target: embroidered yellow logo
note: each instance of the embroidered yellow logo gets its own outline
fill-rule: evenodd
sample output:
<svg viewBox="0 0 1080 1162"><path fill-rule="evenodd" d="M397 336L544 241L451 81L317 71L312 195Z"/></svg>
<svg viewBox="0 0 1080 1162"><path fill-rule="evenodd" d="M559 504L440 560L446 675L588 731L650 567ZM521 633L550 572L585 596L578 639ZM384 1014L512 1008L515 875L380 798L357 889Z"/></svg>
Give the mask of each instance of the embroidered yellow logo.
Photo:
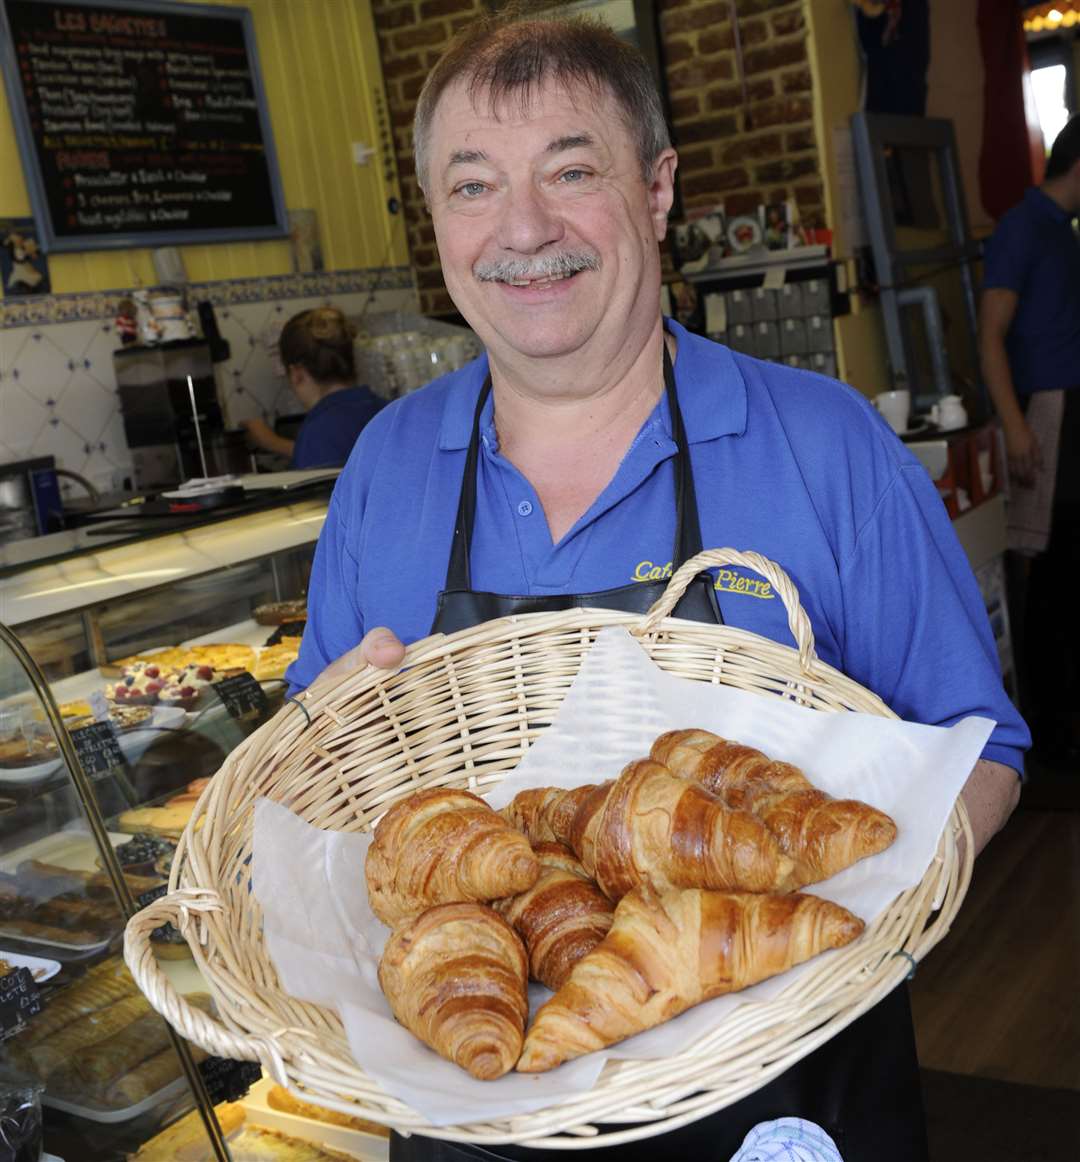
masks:
<svg viewBox="0 0 1080 1162"><path fill-rule="evenodd" d="M761 599L774 599L776 595L770 582L757 578L743 576L728 568L719 568L713 588L718 591L737 593ZM636 582L646 582L669 579L672 574L672 562L660 564L647 560L642 560L636 565L631 579Z"/></svg>

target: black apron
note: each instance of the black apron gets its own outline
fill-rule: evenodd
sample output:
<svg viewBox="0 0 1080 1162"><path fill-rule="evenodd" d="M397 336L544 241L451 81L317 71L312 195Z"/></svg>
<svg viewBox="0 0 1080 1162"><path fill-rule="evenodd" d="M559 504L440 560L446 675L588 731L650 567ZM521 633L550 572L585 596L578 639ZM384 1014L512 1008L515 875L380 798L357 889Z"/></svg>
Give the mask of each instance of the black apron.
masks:
<svg viewBox="0 0 1080 1162"><path fill-rule="evenodd" d="M687 1158L699 1162L728 1162L754 1124L781 1117L798 1116L818 1123L832 1136L846 1162L929 1162L917 1058L907 990L904 984L820 1048L756 1092L721 1111L663 1135L613 1147L588 1149L588 1162L654 1162L658 1158ZM480 393L466 463L445 589L440 593L432 632L452 632L509 614L594 607L644 613L663 592L667 581L644 582L596 593L541 597L504 595L470 590L469 554L475 509L480 414L490 390L489 380ZM670 361L665 347L663 370L677 452L676 463L677 525L672 570L702 549L692 469ZM512 1159L524 1162L566 1162L566 1152L507 1145L483 1147L391 1133L389 1162L473 1162L477 1159ZM678 617L722 624L710 575L705 572L693 581L674 611Z"/></svg>
<svg viewBox="0 0 1080 1162"><path fill-rule="evenodd" d="M633 582L621 587L590 593L541 596L496 594L471 589L470 552L475 513L480 417L492 386L489 377L479 395L464 471L444 591L439 592L432 633L449 633L512 614L559 611L590 607L645 614L664 593L668 581ZM664 354L664 375L673 435L678 451L675 461L676 505L676 528L672 559L672 572L703 550L697 504L688 444L677 396L672 365L665 343ZM673 610L673 616L713 624L724 624L711 576L705 571L693 580Z"/></svg>

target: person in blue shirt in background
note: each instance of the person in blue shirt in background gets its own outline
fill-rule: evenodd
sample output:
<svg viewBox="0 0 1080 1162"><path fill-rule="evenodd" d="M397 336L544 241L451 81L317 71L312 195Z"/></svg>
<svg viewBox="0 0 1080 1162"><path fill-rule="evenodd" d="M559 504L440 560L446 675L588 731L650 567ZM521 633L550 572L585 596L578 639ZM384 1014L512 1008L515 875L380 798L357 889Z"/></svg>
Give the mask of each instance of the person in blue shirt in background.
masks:
<svg viewBox="0 0 1080 1162"><path fill-rule="evenodd" d="M1053 142L1042 186L1028 189L1021 201L1004 215L986 245L980 315L980 352L983 375L1003 428L1012 483L1009 511L1009 589L1022 703L1031 726L1037 755L1051 762L1080 760L1080 619L1074 595L1080 559L1080 239L1073 221L1080 210L1080 116L1073 116Z"/></svg>
<svg viewBox="0 0 1080 1162"><path fill-rule="evenodd" d="M468 23L430 72L418 102L414 132L417 177L428 201L448 292L485 347L482 358L385 408L364 431L335 488L315 556L301 653L287 672L291 693L367 664L394 670L408 642L511 614L585 606L645 612L678 566L705 546L754 550L778 562L797 586L822 658L876 692L904 719L944 726L978 713L998 723L964 790L978 851L1004 823L1016 804L1027 729L1004 692L996 650L977 584L930 477L861 394L824 377L739 355L662 317L660 243L666 233L677 162L652 74L639 52L598 21L488 16ZM639 1162L666 1157L729 1159L754 1124L790 1114L820 1124L847 1162L926 1162L927 1148L907 990L901 986L828 1043L746 1099L662 1138L596 1150L595 1161ZM736 626L790 646L792 640L783 603L769 582L738 566L700 574L674 612L681 617ZM546 1162L556 1152L509 1146L484 1147L393 1134L390 1162L454 1162L498 1158Z"/></svg>
<svg viewBox="0 0 1080 1162"><path fill-rule="evenodd" d="M279 353L290 388L308 412L294 441L278 435L261 419L247 420L244 425L251 441L259 447L288 456L292 469L343 467L362 429L386 403L365 386L357 386L354 350L356 331L339 309L327 306L301 312L288 320L279 338Z"/></svg>

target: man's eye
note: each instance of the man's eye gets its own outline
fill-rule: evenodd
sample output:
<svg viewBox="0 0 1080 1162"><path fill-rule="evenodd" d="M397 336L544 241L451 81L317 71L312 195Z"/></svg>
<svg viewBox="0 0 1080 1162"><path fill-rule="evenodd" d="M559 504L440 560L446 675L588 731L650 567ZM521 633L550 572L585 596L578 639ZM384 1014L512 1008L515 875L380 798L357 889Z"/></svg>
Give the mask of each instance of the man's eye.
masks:
<svg viewBox="0 0 1080 1162"><path fill-rule="evenodd" d="M481 195L486 188L483 183L476 181L462 183L454 192L468 199L475 198Z"/></svg>
<svg viewBox="0 0 1080 1162"><path fill-rule="evenodd" d="M589 174L583 169L574 168L562 172L559 176L559 181L572 184L582 182Z"/></svg>

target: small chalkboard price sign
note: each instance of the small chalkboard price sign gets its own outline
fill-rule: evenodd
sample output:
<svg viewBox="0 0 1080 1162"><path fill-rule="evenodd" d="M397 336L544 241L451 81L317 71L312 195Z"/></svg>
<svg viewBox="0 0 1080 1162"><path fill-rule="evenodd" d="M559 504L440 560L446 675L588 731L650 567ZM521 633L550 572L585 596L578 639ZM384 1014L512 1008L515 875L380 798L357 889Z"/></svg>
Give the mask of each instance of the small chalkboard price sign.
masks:
<svg viewBox="0 0 1080 1162"><path fill-rule="evenodd" d="M71 738L84 771L92 779L101 779L122 771L126 764L115 729L110 721L89 723L71 731Z"/></svg>
<svg viewBox="0 0 1080 1162"><path fill-rule="evenodd" d="M243 8L159 0L0 0L0 60L36 225L46 251L71 251L286 237L286 215L268 111L258 63L251 13Z"/></svg>
<svg viewBox="0 0 1080 1162"><path fill-rule="evenodd" d="M139 894L136 898L138 906L140 909L148 906L155 901L165 896L168 890L168 883L165 882L150 890Z"/></svg>
<svg viewBox="0 0 1080 1162"><path fill-rule="evenodd" d="M29 969L20 966L0 979L0 1040L4 1040L21 1032L26 1026L28 1018L40 1012L42 1006L37 986Z"/></svg>
<svg viewBox="0 0 1080 1162"><path fill-rule="evenodd" d="M218 694L230 715L237 719L257 718L266 714L268 707L268 700L265 692L259 682L248 671L225 678L213 683L213 688Z"/></svg>
<svg viewBox="0 0 1080 1162"><path fill-rule="evenodd" d="M200 1062L198 1067L211 1102L215 1104L225 1101L230 1102L237 1101L246 1095L251 1086L261 1079L261 1066L255 1062L240 1061L211 1056Z"/></svg>

